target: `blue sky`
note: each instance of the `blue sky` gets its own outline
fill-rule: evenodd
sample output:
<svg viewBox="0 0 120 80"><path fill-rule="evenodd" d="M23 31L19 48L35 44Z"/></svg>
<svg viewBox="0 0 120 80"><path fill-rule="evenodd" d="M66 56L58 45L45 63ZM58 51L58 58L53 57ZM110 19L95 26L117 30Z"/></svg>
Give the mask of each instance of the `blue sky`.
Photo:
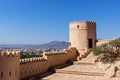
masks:
<svg viewBox="0 0 120 80"><path fill-rule="evenodd" d="M97 25L97 38L100 39L107 39L120 37L120 0L0 0L0 44L6 43L15 44L39 44L44 43L55 40L66 41L68 41L68 34L69 26L69 22L71 22L79 20L91 20L96 21Z"/></svg>

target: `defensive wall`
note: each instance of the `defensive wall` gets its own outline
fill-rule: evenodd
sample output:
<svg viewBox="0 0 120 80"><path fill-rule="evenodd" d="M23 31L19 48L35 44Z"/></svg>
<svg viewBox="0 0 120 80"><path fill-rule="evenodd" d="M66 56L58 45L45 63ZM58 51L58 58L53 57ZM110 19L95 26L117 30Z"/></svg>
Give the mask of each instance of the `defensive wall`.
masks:
<svg viewBox="0 0 120 80"><path fill-rule="evenodd" d="M96 46L98 46L105 43L109 43L111 41L115 39L107 39L105 40L97 40Z"/></svg>
<svg viewBox="0 0 120 80"><path fill-rule="evenodd" d="M71 48L67 49L62 50L64 51L50 52L45 52L43 53L43 57L32 58L20 59L20 52L10 51L12 52L2 51L0 53L0 64L1 62L0 67L0 80L21 80L25 78L39 74L41 74L47 72L49 69L50 68L55 66L64 64L68 62L68 61L72 61L76 60L76 58L77 54L76 56L77 51L76 48Z"/></svg>

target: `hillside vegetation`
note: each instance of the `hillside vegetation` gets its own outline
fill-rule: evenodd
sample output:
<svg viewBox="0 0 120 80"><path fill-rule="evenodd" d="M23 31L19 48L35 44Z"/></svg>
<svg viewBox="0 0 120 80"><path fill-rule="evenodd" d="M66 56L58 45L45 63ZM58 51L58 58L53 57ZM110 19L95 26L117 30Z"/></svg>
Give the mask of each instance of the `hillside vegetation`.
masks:
<svg viewBox="0 0 120 80"><path fill-rule="evenodd" d="M108 43L103 44L92 49L92 50L94 54L94 55L98 56L98 59L97 60L104 63L113 63L118 60L120 60L120 38L113 40Z"/></svg>

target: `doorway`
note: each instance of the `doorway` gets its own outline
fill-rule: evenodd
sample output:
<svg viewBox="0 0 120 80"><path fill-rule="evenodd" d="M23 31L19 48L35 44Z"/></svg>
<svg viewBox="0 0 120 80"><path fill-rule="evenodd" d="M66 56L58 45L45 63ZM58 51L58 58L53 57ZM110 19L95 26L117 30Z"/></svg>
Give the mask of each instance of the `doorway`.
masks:
<svg viewBox="0 0 120 80"><path fill-rule="evenodd" d="M92 39L88 39L88 47L91 48L93 47L92 43Z"/></svg>

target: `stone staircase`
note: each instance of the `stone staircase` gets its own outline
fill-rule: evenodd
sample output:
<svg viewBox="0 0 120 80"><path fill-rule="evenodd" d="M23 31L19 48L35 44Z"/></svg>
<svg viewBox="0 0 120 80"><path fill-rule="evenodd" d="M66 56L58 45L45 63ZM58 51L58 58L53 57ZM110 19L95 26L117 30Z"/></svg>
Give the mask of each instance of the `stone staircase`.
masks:
<svg viewBox="0 0 120 80"><path fill-rule="evenodd" d="M105 73L92 72L85 72L77 71L73 71L61 70L56 70L56 73L60 73L69 74L81 75L92 76L103 76L104 74Z"/></svg>
<svg viewBox="0 0 120 80"><path fill-rule="evenodd" d="M87 58L84 58L80 61L78 61L74 62L72 66L67 67L63 69L56 69L56 73L60 73L69 74L84 75L89 76L102 76L106 73L104 73L104 70L102 70L98 69L94 63L94 57L92 53L88 55Z"/></svg>
<svg viewBox="0 0 120 80"><path fill-rule="evenodd" d="M117 71L116 77L112 78L106 78L105 75L106 71L103 69L98 68L94 62L94 61L96 57L91 53L85 58L82 58L82 60L74 62L73 65L60 69L58 69L56 68L55 72L56 72L55 74L48 76L42 80L120 80L120 71Z"/></svg>
<svg viewBox="0 0 120 80"><path fill-rule="evenodd" d="M56 69L55 71L56 73L43 79L44 80L92 80L90 79L95 80L104 80L103 77L105 73L104 70L101 70L96 67L94 63L94 59L95 57L91 52L87 57L82 59L82 60L74 62L73 65L60 69Z"/></svg>
<svg viewBox="0 0 120 80"><path fill-rule="evenodd" d="M88 63L83 62L85 63L81 62L75 62L74 65L68 67L63 69L56 69L56 73L60 73L69 74L81 75L92 76L104 76L105 73L103 73L105 72L98 69L97 68L95 65L96 64L90 63L86 62Z"/></svg>

